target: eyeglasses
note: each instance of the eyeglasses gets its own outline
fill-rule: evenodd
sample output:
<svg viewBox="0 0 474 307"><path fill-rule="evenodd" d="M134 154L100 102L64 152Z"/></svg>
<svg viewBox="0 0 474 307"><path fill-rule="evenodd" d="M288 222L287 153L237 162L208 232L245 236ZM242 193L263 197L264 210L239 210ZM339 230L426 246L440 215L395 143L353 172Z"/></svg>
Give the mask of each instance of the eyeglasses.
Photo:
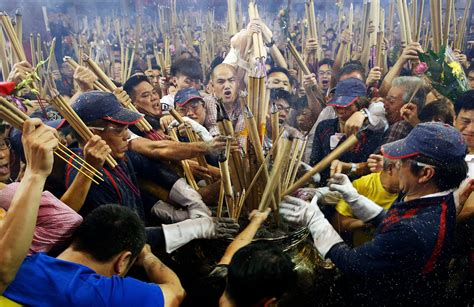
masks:
<svg viewBox="0 0 474 307"><path fill-rule="evenodd" d="M5 139L2 141L0 141L0 150L7 150L11 149L11 144L9 140Z"/></svg>
<svg viewBox="0 0 474 307"><path fill-rule="evenodd" d="M199 100L191 102L190 102L185 105L187 106L177 107L175 110L181 114L186 114L191 110L194 114L199 107L199 106L204 105L203 101Z"/></svg>
<svg viewBox="0 0 474 307"><path fill-rule="evenodd" d="M110 131L115 134L118 135L123 135L126 131L128 134L128 125L120 127L113 126L99 127L87 127L90 129L106 132Z"/></svg>
<svg viewBox="0 0 474 307"><path fill-rule="evenodd" d="M436 166L428 164L413 160L405 160L420 167L429 167L436 168ZM404 160L396 160L395 163L395 167L396 169L400 169L402 165L403 161Z"/></svg>

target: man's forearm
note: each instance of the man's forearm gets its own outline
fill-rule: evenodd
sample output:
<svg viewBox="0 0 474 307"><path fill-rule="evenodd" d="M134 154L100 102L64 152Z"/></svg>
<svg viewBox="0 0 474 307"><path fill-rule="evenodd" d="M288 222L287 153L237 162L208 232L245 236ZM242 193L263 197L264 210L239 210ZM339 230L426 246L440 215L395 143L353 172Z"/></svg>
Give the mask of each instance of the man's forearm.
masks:
<svg viewBox="0 0 474 307"><path fill-rule="evenodd" d="M81 209L84 204L90 189L92 181L81 173L79 172L74 179L72 183L66 191L62 196L60 200L67 205L72 209L77 212ZM87 170L83 167L80 171L87 172Z"/></svg>
<svg viewBox="0 0 474 307"><path fill-rule="evenodd" d="M224 255L220 260L219 264L229 264L234 254L241 248L249 244L250 244L261 225L261 222L257 220L251 220L248 226L237 236L235 238L232 242L227 248Z"/></svg>
<svg viewBox="0 0 474 307"><path fill-rule="evenodd" d="M403 61L399 58L397 62L394 65L388 72L384 78L382 83L380 87L380 92L379 90L380 97L385 97L391 87L392 82L395 78L399 76L405 63L404 61Z"/></svg>
<svg viewBox="0 0 474 307"><path fill-rule="evenodd" d="M202 155L207 154L208 148L204 142L186 143L182 143L174 141L170 141L166 140L160 141L143 140L140 137L139 139L135 139L130 142L130 149L153 159L162 159L172 161L180 161L186 159L190 159Z"/></svg>
<svg viewBox="0 0 474 307"><path fill-rule="evenodd" d="M36 224L41 197L44 186L46 180L46 176L33 174L27 170L12 200L11 205L5 218L3 218L0 227L0 295L8 284L14 277L23 260L26 255L31 244Z"/></svg>

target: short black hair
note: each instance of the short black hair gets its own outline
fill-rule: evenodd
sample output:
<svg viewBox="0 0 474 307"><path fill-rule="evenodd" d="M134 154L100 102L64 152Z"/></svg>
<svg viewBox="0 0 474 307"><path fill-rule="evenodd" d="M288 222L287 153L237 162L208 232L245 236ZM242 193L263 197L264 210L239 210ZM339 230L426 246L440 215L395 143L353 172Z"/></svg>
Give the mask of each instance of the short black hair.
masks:
<svg viewBox="0 0 474 307"><path fill-rule="evenodd" d="M341 77L341 76L350 74L354 72L359 72L364 80L363 80L365 83L365 70L363 66L359 63L353 62L354 63L350 63L343 66L339 72L337 77L338 81Z"/></svg>
<svg viewBox="0 0 474 307"><path fill-rule="evenodd" d="M468 167L464 159L459 159L451 161L441 161L437 160L421 155L408 159L409 160L417 161L426 164L435 166L435 173L432 179L440 191L446 191L451 189L458 188L462 181L467 177ZM419 173L423 168L423 166L419 166L415 163L411 163L410 167L410 171L415 175Z"/></svg>
<svg viewBox="0 0 474 307"><path fill-rule="evenodd" d="M293 107L294 109L299 110L309 107L308 102L307 96L302 96L294 100Z"/></svg>
<svg viewBox="0 0 474 307"><path fill-rule="evenodd" d="M455 105L455 112L457 116L461 110L461 109L468 110L474 110L474 90L468 90L460 95L456 100Z"/></svg>
<svg viewBox="0 0 474 307"><path fill-rule="evenodd" d="M419 114L419 118L421 122L440 121L444 123L448 124L452 126L454 121L452 108L452 104L449 100L445 99L440 99L425 105Z"/></svg>
<svg viewBox="0 0 474 307"><path fill-rule="evenodd" d="M146 75L142 74L132 75L123 85L123 89L131 98L133 94L133 91L137 85L138 86L140 83L144 82L147 82L151 84L150 81Z"/></svg>
<svg viewBox="0 0 474 307"><path fill-rule="evenodd" d="M292 95L287 91L280 88L275 88L277 89L271 89L270 92L270 100L273 101L280 99L282 99L286 101L291 105L292 103Z"/></svg>
<svg viewBox="0 0 474 307"><path fill-rule="evenodd" d="M267 73L267 76L269 76L273 73L278 72L284 73L290 80L290 76L291 77L288 70L284 68L279 66L274 66L276 67L272 67Z"/></svg>
<svg viewBox="0 0 474 307"><path fill-rule="evenodd" d="M136 258L145 244L146 240L146 236L144 224L140 219L137 214L130 209L119 205L111 204L100 206L92 211L87 215L82 223L73 234L72 243L73 250L84 252L88 254L97 261L103 263L109 261L115 256L124 251L130 251L132 255L132 260Z"/></svg>
<svg viewBox="0 0 474 307"><path fill-rule="evenodd" d="M183 58L175 61L171 66L171 75L174 76L182 75L196 80L203 80L203 74L201 65L196 59L192 58Z"/></svg>
<svg viewBox="0 0 474 307"><path fill-rule="evenodd" d="M279 299L295 284L297 279L293 264L289 256L273 244L265 242L256 242L248 245L237 251L228 267L228 272L226 289L226 293L230 300L237 306L251 306L265 298L274 298Z"/></svg>
<svg viewBox="0 0 474 307"><path fill-rule="evenodd" d="M333 60L328 58L326 58L322 59L322 60L318 62L318 68L322 66L323 65L327 65L331 67L332 68L334 64L334 61Z"/></svg>

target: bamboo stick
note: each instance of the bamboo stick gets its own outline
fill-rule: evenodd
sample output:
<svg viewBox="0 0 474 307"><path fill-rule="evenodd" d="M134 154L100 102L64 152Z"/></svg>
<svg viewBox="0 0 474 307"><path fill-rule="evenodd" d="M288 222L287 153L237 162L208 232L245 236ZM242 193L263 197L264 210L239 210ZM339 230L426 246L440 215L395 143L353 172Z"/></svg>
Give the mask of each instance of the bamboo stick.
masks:
<svg viewBox="0 0 474 307"><path fill-rule="evenodd" d="M277 182L281 180L282 165L287 158L290 150L291 149L289 140L285 138L280 144L280 153L274 163L271 174L266 185L260 201L258 210L261 212L265 211L267 207L274 192Z"/></svg>
<svg viewBox="0 0 474 307"><path fill-rule="evenodd" d="M342 144L337 147L330 153L318 163L309 171L304 175L295 183L288 188L287 190L282 193L282 196L289 195L296 191L299 187L300 188L309 181L315 174L320 172L327 168L331 163L334 160L338 158L357 144L358 140L356 135L352 135L346 139Z"/></svg>
<svg viewBox="0 0 474 307"><path fill-rule="evenodd" d="M4 36L3 32L0 27L0 59L2 66L2 72L3 80L5 81L9 75L10 71L9 67L9 63L6 52L6 45Z"/></svg>
<svg viewBox="0 0 474 307"><path fill-rule="evenodd" d="M405 27L407 42L407 44L410 44L412 41L412 35L411 26L408 8L407 9L407 4L406 0L403 0L402 2L402 6L403 10Z"/></svg>
<svg viewBox="0 0 474 307"><path fill-rule="evenodd" d="M16 21L15 30L16 34L21 46L23 50L22 39L22 35L23 31L22 26L22 15L18 9L15 14L15 23ZM24 54L24 49L23 52Z"/></svg>
<svg viewBox="0 0 474 307"><path fill-rule="evenodd" d="M446 0L445 17L444 23L443 26L443 44L444 46L448 46L449 37L450 31L451 17L451 13L453 4L453 0Z"/></svg>
<svg viewBox="0 0 474 307"><path fill-rule="evenodd" d="M421 0L421 3L418 15L417 22L416 32L415 39L416 42L420 42L420 38L421 32L422 23L424 11L424 5L425 1L423 0Z"/></svg>

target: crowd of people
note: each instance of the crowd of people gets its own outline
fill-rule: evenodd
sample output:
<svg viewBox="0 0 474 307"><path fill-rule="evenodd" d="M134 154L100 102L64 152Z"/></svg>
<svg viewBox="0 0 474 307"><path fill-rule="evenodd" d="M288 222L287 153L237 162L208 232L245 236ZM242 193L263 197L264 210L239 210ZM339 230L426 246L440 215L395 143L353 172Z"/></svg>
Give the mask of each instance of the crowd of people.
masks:
<svg viewBox="0 0 474 307"><path fill-rule="evenodd" d="M19 88L38 71L32 60L11 62L11 70L0 85L0 197L0 306L278 306L296 306L290 294L297 290L298 267L287 251L268 240L254 240L262 228L273 229L277 220L283 232L306 226L311 244L322 260L333 264L339 277L333 281L329 302L318 300L322 293L309 293L308 305L441 305L450 302L464 306L474 303L474 195L474 68L471 45L467 41L460 50L450 50L453 59L445 67L461 67L455 74L471 88L463 88L454 98L438 88L429 70L420 71L422 55L431 51L420 42L405 43L395 29L383 43L385 57L380 68L362 46L374 30L370 26L355 40L350 26L326 19L319 40L306 36L303 16L293 25L280 28L284 13L261 12L262 17L253 18L236 33L228 33L223 23L182 25L172 33L161 33L170 27L148 22L144 17L140 33L131 21L128 29L103 25L101 34L92 26L76 29L66 22L72 17L61 13L50 16L52 32L57 34L55 82L47 84L53 91L35 91L35 81ZM324 163L328 164L296 191L276 200L277 204L268 208L243 208L241 218L233 213L223 163L225 155L252 156L253 144L246 95L253 94L249 79L256 72L264 76L266 98L259 101L266 113L260 141L267 177L277 149L274 128L284 131L279 138L300 139L302 144L297 179ZM172 263L172 254L199 239L229 244L212 268L191 282ZM78 58L78 45L83 52L91 51L116 88L112 92L93 68ZM90 133L88 139L66 116L51 95L57 90ZM5 119L2 102L22 111L26 118L21 128ZM130 76L124 75L120 44L138 44L129 60ZM286 34L295 44L309 70L308 75L288 49ZM263 63L251 58L259 35L266 53ZM213 54L207 49L208 30L215 30ZM78 60L77 68L61 60L64 55ZM156 52L170 55L170 63L161 62ZM228 121L234 134L224 134L223 121ZM69 159L59 159L58 151L70 150ZM150 124L153 137L142 127L144 121ZM339 150L340 154L327 163L327 158ZM356 135L355 146L345 146ZM275 113L278 117L276 128L271 120ZM144 36L135 42L137 32Z"/></svg>

